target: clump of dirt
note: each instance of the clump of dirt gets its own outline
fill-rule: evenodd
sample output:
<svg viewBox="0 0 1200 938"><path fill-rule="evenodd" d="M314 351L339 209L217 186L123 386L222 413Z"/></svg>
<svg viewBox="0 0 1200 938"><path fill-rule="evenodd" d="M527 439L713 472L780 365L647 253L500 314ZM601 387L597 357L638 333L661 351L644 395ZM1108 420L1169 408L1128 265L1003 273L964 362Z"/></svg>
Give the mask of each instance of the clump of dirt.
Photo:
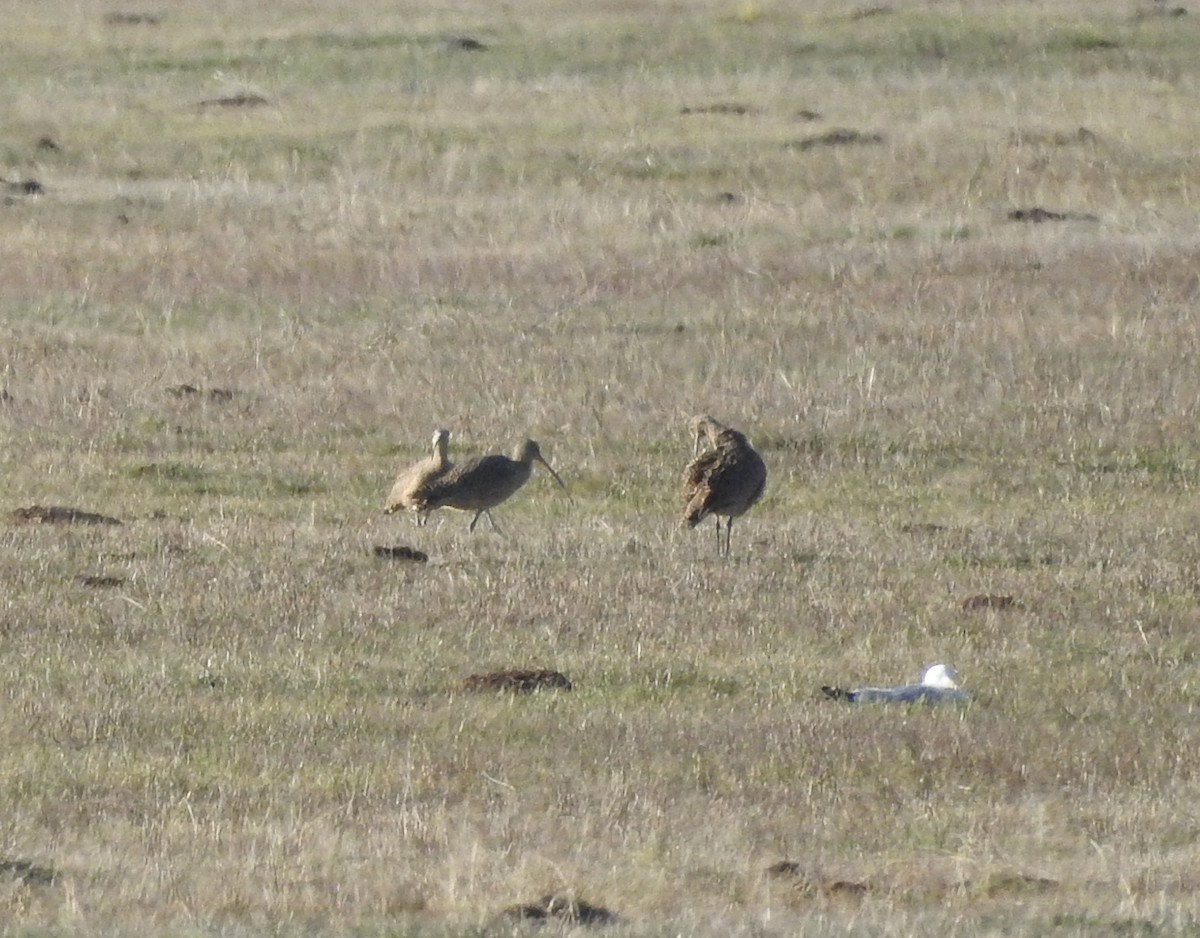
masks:
<svg viewBox="0 0 1200 938"><path fill-rule="evenodd" d="M104 22L110 25L145 25L156 26L161 23L162 17L156 13L136 12L113 12L105 15Z"/></svg>
<svg viewBox="0 0 1200 938"><path fill-rule="evenodd" d="M991 898L1036 893L1046 893L1055 891L1060 885L1056 880L1035 876L1010 870L996 870L977 881L968 880L962 884L964 890Z"/></svg>
<svg viewBox="0 0 1200 938"><path fill-rule="evenodd" d="M983 609L1008 609L1019 608L1013 596L1009 595L979 594L965 598L960 605L964 611L973 611Z"/></svg>
<svg viewBox="0 0 1200 938"><path fill-rule="evenodd" d="M240 93L238 94L203 100L197 103L198 108L241 108L265 106L270 103L266 97L252 93Z"/></svg>
<svg viewBox="0 0 1200 938"><path fill-rule="evenodd" d="M471 37L465 36L449 36L444 41L447 49L461 51L486 51L489 47L484 43Z"/></svg>
<svg viewBox="0 0 1200 938"><path fill-rule="evenodd" d="M795 861L780 861L767 868L765 872L769 877L787 880L800 891L811 894L821 894L829 896L858 897L870 891L867 883L828 877Z"/></svg>
<svg viewBox="0 0 1200 938"><path fill-rule="evenodd" d="M573 686L570 680L561 672L542 669L508 669L499 671L470 675L461 682L461 690L472 692L490 692L531 693L545 689L571 690Z"/></svg>
<svg viewBox="0 0 1200 938"><path fill-rule="evenodd" d="M756 109L747 104L726 102L697 106L684 106L679 113L683 115L691 115L708 114L741 116L756 113Z"/></svg>
<svg viewBox="0 0 1200 938"><path fill-rule="evenodd" d="M621 921L618 915L605 907L597 905L563 894L549 894L541 898L538 902L514 905L503 910L503 915L520 920L544 921L553 919L574 925L609 925Z"/></svg>
<svg viewBox="0 0 1200 938"><path fill-rule="evenodd" d="M1133 17L1134 22L1144 19L1158 17L1170 17L1175 18L1188 15L1189 12L1187 8L1182 6L1169 6L1164 3L1156 3L1153 7L1136 12Z"/></svg>
<svg viewBox="0 0 1200 938"><path fill-rule="evenodd" d="M916 535L931 535L943 533L949 530L947 526L939 523L927 522L914 522L903 524L900 528L901 533Z"/></svg>
<svg viewBox="0 0 1200 938"><path fill-rule="evenodd" d="M68 507L34 505L27 508L14 509L9 517L10 524L89 524L122 525L121 521L112 517Z"/></svg>
<svg viewBox="0 0 1200 938"><path fill-rule="evenodd" d="M54 869L40 866L26 860L5 858L0 860L0 877L16 880L33 885L51 885L57 880L58 874Z"/></svg>
<svg viewBox="0 0 1200 938"><path fill-rule="evenodd" d="M35 179L13 180L8 180L0 177L0 183L6 192L18 195L40 195L45 192L45 188L41 182Z"/></svg>
<svg viewBox="0 0 1200 938"><path fill-rule="evenodd" d="M85 586L95 588L115 588L123 586L127 582L126 578L122 577L107 575L80 575L75 577L75 581Z"/></svg>
<svg viewBox="0 0 1200 938"><path fill-rule="evenodd" d="M886 6L878 5L861 8L848 14L848 18L852 20L858 20L888 15L894 12L893 8Z"/></svg>
<svg viewBox="0 0 1200 938"><path fill-rule="evenodd" d="M210 388L205 390L190 384L184 384L169 386L165 389L168 394L179 399L198 399L205 398L217 402L230 402L236 394L233 390L225 388Z"/></svg>
<svg viewBox="0 0 1200 938"><path fill-rule="evenodd" d="M866 145L878 145L884 142L883 135L876 133L868 133L850 129L839 128L831 130L823 134L808 137L785 144L786 148L804 151L820 147L859 146Z"/></svg>
<svg viewBox="0 0 1200 938"><path fill-rule="evenodd" d="M1098 216L1087 213L1063 212L1049 210L1039 207L1024 209L1015 209L1009 212L1007 216L1009 220L1014 221L1038 224L1050 221L1062 222L1071 221L1099 222Z"/></svg>
<svg viewBox="0 0 1200 938"><path fill-rule="evenodd" d="M383 559L396 560L424 563L428 562L428 555L424 552L414 548L402 545L392 546L377 545L372 549L375 556Z"/></svg>

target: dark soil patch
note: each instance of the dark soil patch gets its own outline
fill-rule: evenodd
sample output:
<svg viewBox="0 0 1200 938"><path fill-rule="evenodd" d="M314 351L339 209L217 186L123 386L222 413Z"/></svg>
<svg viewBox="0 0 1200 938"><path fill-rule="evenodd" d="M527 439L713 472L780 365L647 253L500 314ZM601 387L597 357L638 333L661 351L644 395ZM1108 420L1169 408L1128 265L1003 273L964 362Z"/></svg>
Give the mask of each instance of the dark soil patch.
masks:
<svg viewBox="0 0 1200 938"><path fill-rule="evenodd" d="M38 150L49 151L58 151L61 149L58 143L49 135L44 135L38 139L35 145Z"/></svg>
<svg viewBox="0 0 1200 938"><path fill-rule="evenodd" d="M877 5L863 8L853 11L849 15L850 20L858 20L891 14L895 11L890 7Z"/></svg>
<svg viewBox="0 0 1200 938"><path fill-rule="evenodd" d="M27 884L42 885L52 885L58 877L57 871L47 867L43 867L26 860L0 859L0 877L19 880Z"/></svg>
<svg viewBox="0 0 1200 938"><path fill-rule="evenodd" d="M756 109L748 105L739 103L716 103L714 104L691 107L687 106L683 107L680 112L683 115L709 114L743 116L749 114L756 113Z"/></svg>
<svg viewBox="0 0 1200 938"><path fill-rule="evenodd" d="M159 14L140 12L113 12L104 16L104 23L111 25L145 25L156 26L161 23L162 18Z"/></svg>
<svg viewBox="0 0 1200 938"><path fill-rule="evenodd" d="M377 557L384 559L424 563L428 562L428 555L424 552L414 548L402 545L392 546L376 545L373 549L373 554Z"/></svg>
<svg viewBox="0 0 1200 938"><path fill-rule="evenodd" d="M489 47L484 43L471 37L463 36L451 36L444 40L447 49L458 51L486 51Z"/></svg>
<svg viewBox="0 0 1200 938"><path fill-rule="evenodd" d="M0 182L3 186L5 191L12 194L21 195L40 195L44 193L45 189L42 183L34 179L16 180L7 180L0 177Z"/></svg>
<svg viewBox="0 0 1200 938"><path fill-rule="evenodd" d="M1006 595L980 594L968 597L962 601L961 608L965 611L973 611L983 609L1008 609L1019 608L1013 596Z"/></svg>
<svg viewBox="0 0 1200 938"><path fill-rule="evenodd" d="M901 533L916 535L931 535L943 533L949 530L947 526L942 524L929 522L915 522L902 525L900 529Z"/></svg>
<svg viewBox="0 0 1200 938"><path fill-rule="evenodd" d="M546 689L572 690L572 683L563 673L551 670L527 669L508 669L493 672L470 675L461 682L461 690L472 692L491 692L530 693Z"/></svg>
<svg viewBox="0 0 1200 938"><path fill-rule="evenodd" d="M831 896L856 897L864 895L870 889L866 883L840 879L831 879L807 868L795 861L780 861L767 868L765 872L770 877L787 880L804 892L821 893Z"/></svg>
<svg viewBox="0 0 1200 938"><path fill-rule="evenodd" d="M217 402L230 402L236 394L233 390L224 388L210 388L205 390L190 384L180 384L167 387L166 391L169 395L181 399L200 399L205 398Z"/></svg>
<svg viewBox="0 0 1200 938"><path fill-rule="evenodd" d="M35 505L27 508L17 508L10 513L9 519L11 524L92 524L119 525L123 523L117 519L99 514L68 507Z"/></svg>
<svg viewBox="0 0 1200 938"><path fill-rule="evenodd" d="M117 588L122 586L127 582L126 578L122 577L106 575L80 575L75 577L75 581L85 586L95 588Z"/></svg>
<svg viewBox="0 0 1200 938"><path fill-rule="evenodd" d="M269 104L269 100L260 95L249 93L243 93L234 95L198 101L197 108L241 108L265 106Z"/></svg>
<svg viewBox="0 0 1200 938"><path fill-rule="evenodd" d="M1133 19L1136 21L1149 18L1166 17L1174 18L1188 15L1188 9L1184 7L1180 6L1171 7L1164 4L1156 4L1152 7L1135 13Z"/></svg>
<svg viewBox="0 0 1200 938"><path fill-rule="evenodd" d="M607 908L567 896L551 894L543 897L538 902L511 906L505 909L503 913L506 917L529 921L529 920L542 921L552 919L575 925L610 925L620 921L619 916Z"/></svg>
<svg viewBox="0 0 1200 938"><path fill-rule="evenodd" d="M799 120L806 122L813 122L822 119L822 114L813 110L805 108L797 112L795 116Z"/></svg>
<svg viewBox="0 0 1200 938"><path fill-rule="evenodd" d="M1099 222L1099 217L1092 214L1083 213L1052 211L1039 207L1024 209L1014 209L1008 213L1007 218L1012 221L1031 223L1036 224L1051 221L1061 222L1074 221Z"/></svg>
<svg viewBox="0 0 1200 938"><path fill-rule="evenodd" d="M785 144L787 148L802 151L806 151L817 148L849 146L880 145L884 142L883 136L877 133L868 133L850 129L839 128L821 134L808 137Z"/></svg>

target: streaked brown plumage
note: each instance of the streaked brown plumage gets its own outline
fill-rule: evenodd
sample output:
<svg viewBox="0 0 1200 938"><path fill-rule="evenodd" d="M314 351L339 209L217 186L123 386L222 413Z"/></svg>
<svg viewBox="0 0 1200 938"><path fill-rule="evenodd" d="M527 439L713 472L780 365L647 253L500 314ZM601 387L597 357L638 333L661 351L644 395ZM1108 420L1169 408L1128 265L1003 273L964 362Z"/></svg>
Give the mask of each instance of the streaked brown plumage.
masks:
<svg viewBox="0 0 1200 938"><path fill-rule="evenodd" d="M484 456L458 465L422 490L418 498L419 510L427 512L444 507L475 513L469 527L472 532L481 514L486 514L494 529L499 530L489 510L504 502L522 487L530 477L534 461L540 463L565 491L566 486L542 456L538 444L531 440L526 440L514 450L512 457L496 454Z"/></svg>
<svg viewBox="0 0 1200 938"><path fill-rule="evenodd" d="M401 510L415 512L418 526L427 520L428 512L420 506L424 489L454 468L447 455L450 431L440 428L433 436L433 453L402 471L398 476L391 490L384 510L386 514L392 514Z"/></svg>
<svg viewBox="0 0 1200 938"><path fill-rule="evenodd" d="M731 530L733 519L745 513L760 499L765 489L767 470L761 458L742 433L727 427L707 415L700 415L690 420L690 427L695 439L694 454L699 450L701 440L706 438L713 448L692 460L684 471L685 497L684 522L693 528L710 515L716 516L718 554L730 552ZM721 543L721 517L727 518L724 548Z"/></svg>

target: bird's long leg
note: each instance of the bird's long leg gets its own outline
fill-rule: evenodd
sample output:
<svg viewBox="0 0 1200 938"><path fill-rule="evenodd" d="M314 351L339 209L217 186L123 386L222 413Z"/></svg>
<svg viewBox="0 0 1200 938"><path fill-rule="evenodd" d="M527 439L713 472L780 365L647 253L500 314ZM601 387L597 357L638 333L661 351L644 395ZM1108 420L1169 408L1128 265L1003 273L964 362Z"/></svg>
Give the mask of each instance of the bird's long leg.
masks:
<svg viewBox="0 0 1200 938"><path fill-rule="evenodd" d="M719 516L715 516L716 523L717 543L717 555L721 556L721 524Z"/></svg>
<svg viewBox="0 0 1200 938"><path fill-rule="evenodd" d="M727 518L726 527L725 557L729 557L731 554L731 531L733 518L731 516Z"/></svg>
<svg viewBox="0 0 1200 938"><path fill-rule="evenodd" d="M498 533L503 533L495 521L489 510L485 509L483 512L487 517L494 531Z"/></svg>
<svg viewBox="0 0 1200 938"><path fill-rule="evenodd" d="M477 511L469 525L468 532L473 532L475 528L476 524L480 517L485 511L481 509L482 510Z"/></svg>

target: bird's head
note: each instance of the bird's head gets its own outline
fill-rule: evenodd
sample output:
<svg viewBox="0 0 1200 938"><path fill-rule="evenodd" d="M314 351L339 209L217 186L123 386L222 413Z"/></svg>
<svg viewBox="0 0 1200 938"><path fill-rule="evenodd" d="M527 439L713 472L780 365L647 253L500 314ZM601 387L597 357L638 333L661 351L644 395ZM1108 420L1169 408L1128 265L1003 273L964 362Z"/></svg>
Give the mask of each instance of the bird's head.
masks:
<svg viewBox="0 0 1200 938"><path fill-rule="evenodd" d="M951 666L943 664L935 664L927 669L921 681L922 685L943 689L954 689L958 687L956 670Z"/></svg>

